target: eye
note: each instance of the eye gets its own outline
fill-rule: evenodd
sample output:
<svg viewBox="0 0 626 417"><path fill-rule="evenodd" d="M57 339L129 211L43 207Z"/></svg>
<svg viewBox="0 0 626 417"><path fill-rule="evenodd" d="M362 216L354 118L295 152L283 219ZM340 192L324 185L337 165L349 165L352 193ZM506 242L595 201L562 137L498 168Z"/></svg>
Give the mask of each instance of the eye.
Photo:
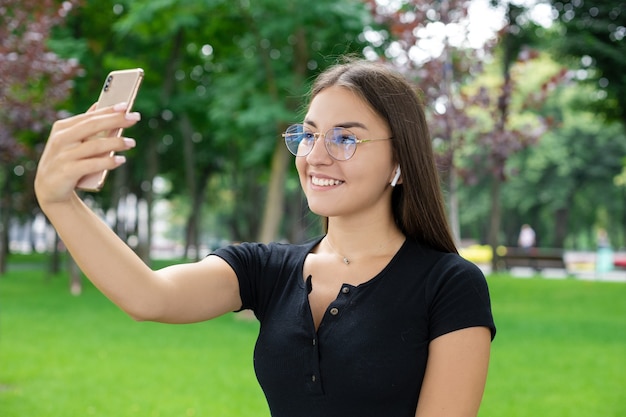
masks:
<svg viewBox="0 0 626 417"><path fill-rule="evenodd" d="M335 129L333 132L333 140L334 144L339 145L348 146L353 145L357 143L357 137L351 132L345 129Z"/></svg>
<svg viewBox="0 0 626 417"><path fill-rule="evenodd" d="M315 135L314 132L308 131L303 131L301 134L302 138L305 140L313 140L315 139Z"/></svg>

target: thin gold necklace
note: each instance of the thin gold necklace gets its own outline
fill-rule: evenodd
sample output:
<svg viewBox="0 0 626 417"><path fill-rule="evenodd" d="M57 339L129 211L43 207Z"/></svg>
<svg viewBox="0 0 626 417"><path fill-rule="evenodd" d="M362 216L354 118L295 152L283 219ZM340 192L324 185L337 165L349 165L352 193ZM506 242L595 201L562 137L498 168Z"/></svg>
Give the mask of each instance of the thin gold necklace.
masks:
<svg viewBox="0 0 626 417"><path fill-rule="evenodd" d="M343 259L343 263L346 265L348 265L350 264L350 260L345 256L340 254L334 247L331 243L327 235L326 237L326 241L334 253Z"/></svg>
<svg viewBox="0 0 626 417"><path fill-rule="evenodd" d="M343 255L340 253L335 249L327 235L325 238L325 240L328 244L331 249L336 255L340 257L345 265L350 265L351 261L350 260L347 256ZM388 246L390 242L394 240L395 236L392 237L392 238L388 240L385 244L381 244L376 250L378 251L384 247Z"/></svg>

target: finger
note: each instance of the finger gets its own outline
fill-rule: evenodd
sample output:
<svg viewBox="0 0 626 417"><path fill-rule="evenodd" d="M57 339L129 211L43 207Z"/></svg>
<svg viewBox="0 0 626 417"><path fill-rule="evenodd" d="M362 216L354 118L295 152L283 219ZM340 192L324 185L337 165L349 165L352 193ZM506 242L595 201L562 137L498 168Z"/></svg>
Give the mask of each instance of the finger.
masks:
<svg viewBox="0 0 626 417"><path fill-rule="evenodd" d="M77 124L94 117L109 114L126 114L128 110L128 103L122 102L111 106L109 106L97 109L97 103L95 103L89 108L87 112L83 113L67 118L58 120L54 125L53 130L54 132L55 127L59 130L70 128ZM129 113L131 119L137 119L138 113Z"/></svg>
<svg viewBox="0 0 626 417"><path fill-rule="evenodd" d="M135 140L130 138L121 137L101 137L69 145L65 144L63 141L51 140L47 143L39 163L39 169L48 173L66 169L73 166L80 161L111 155L116 152L125 151L135 146Z"/></svg>
<svg viewBox="0 0 626 417"><path fill-rule="evenodd" d="M130 127L137 123L141 118L139 113L122 113L108 110L102 112L98 110L90 113L81 115L71 120L65 119L56 123L53 127L50 140L60 141L66 144L70 144L82 142L95 136L101 136L101 132L109 132Z"/></svg>
<svg viewBox="0 0 626 417"><path fill-rule="evenodd" d="M72 169L71 177L76 185L80 179L87 175L108 170L110 171L115 169L126 162L126 158L124 155L108 154L77 161Z"/></svg>
<svg viewBox="0 0 626 417"><path fill-rule="evenodd" d="M106 170L114 170L126 161L125 156L109 154L99 155L77 160L67 157L68 152L62 152L60 153L51 153L49 157L42 157L39 163L35 180L35 184L37 191L37 197L40 202L52 202L65 201L73 192L81 178L87 175Z"/></svg>
<svg viewBox="0 0 626 417"><path fill-rule="evenodd" d="M64 164L59 166L53 171L48 171L49 173L43 182L46 183L48 188L69 189L74 189L80 180L83 177L106 170L111 171L117 168L126 162L126 158L122 155L115 155L109 154L76 161L70 164Z"/></svg>
<svg viewBox="0 0 626 417"><path fill-rule="evenodd" d="M92 117L80 121L74 125L76 129L75 133L81 130L87 135L82 138L90 137L95 135L102 136L101 132L109 132L114 130L127 128L137 123L141 118L140 114L136 112L127 113L115 111L111 112L107 111L100 113L99 110L92 113Z"/></svg>
<svg viewBox="0 0 626 417"><path fill-rule="evenodd" d="M86 141L75 147L67 150L67 160L79 160L86 159L101 155L107 155L116 152L126 151L135 147L136 143L135 139L124 137L99 137Z"/></svg>

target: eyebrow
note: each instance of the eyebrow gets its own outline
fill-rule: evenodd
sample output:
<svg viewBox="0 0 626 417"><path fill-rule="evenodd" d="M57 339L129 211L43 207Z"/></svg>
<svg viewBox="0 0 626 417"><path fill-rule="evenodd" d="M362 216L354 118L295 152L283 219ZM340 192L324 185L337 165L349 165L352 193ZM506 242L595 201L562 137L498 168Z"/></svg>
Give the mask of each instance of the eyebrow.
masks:
<svg viewBox="0 0 626 417"><path fill-rule="evenodd" d="M368 130L366 126L363 124L359 122L345 122L336 125L333 127L338 127L345 128L350 129L348 128L356 127L361 128L365 130ZM304 124L308 124L316 128L317 128L317 126L315 122L310 120L304 120L303 122Z"/></svg>

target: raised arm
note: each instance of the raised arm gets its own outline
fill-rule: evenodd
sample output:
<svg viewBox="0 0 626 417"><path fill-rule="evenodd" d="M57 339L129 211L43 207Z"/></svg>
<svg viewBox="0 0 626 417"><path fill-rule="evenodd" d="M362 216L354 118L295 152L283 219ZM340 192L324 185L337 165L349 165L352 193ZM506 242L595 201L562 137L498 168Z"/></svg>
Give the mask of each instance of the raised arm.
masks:
<svg viewBox="0 0 626 417"><path fill-rule="evenodd" d="M137 113L125 114L126 105L117 105L58 121L54 125L40 161L35 181L35 190L40 206L83 272L106 296L136 320L147 320L177 323L201 321L238 309L241 305L238 283L234 272L226 262L217 257L209 257L197 263L176 265L154 272L102 221L83 203L74 190L80 178L87 174L105 169L115 169L126 161L122 156L111 157L110 153L128 150L134 146L134 140L110 137L87 140L99 132L132 126L140 119Z"/></svg>
<svg viewBox="0 0 626 417"><path fill-rule="evenodd" d="M486 381L490 353L491 337L489 329L485 327L471 327L446 334L434 339L429 345L429 356L424 379L418 403L416 417L475 417L478 413L483 394Z"/></svg>

